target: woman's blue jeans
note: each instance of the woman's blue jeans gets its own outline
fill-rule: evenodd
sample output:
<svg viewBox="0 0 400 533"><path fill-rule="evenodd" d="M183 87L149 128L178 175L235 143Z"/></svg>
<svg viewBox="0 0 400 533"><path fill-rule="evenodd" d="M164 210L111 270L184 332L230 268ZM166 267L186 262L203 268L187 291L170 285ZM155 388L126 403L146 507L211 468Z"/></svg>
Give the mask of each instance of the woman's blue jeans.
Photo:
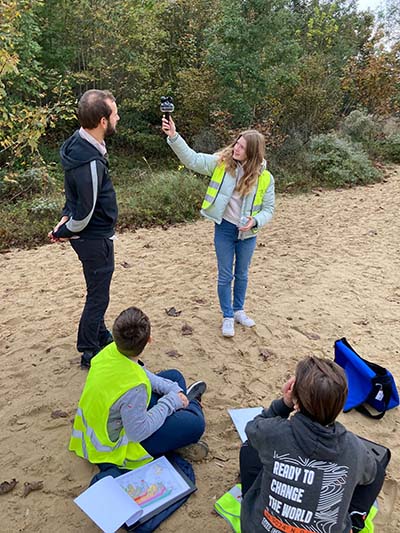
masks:
<svg viewBox="0 0 400 533"><path fill-rule="evenodd" d="M161 427L146 439L140 443L153 457L157 457L169 452L196 442L200 439L205 429L205 421L202 409L198 401L192 399L186 409L181 409L168 416ZM177 382L186 394L186 384L183 375L177 370L172 369L159 372L158 376ZM160 397L153 392L148 409L155 405Z"/></svg>
<svg viewBox="0 0 400 533"><path fill-rule="evenodd" d="M252 257L256 244L256 236L245 239L239 239L239 231L236 225L222 219L221 224L215 224L214 241L218 265L218 282L217 286L220 305L224 318L233 318L235 311L243 310L246 294L248 279L248 272ZM233 290L233 303L232 300L232 282L234 279Z"/></svg>

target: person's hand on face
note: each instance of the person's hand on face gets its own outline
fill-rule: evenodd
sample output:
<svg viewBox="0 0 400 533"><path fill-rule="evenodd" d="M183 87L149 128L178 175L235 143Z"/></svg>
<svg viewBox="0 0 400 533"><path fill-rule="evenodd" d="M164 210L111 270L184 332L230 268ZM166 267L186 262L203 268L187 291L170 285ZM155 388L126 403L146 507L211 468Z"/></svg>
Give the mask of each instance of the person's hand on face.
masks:
<svg viewBox="0 0 400 533"><path fill-rule="evenodd" d="M295 377L291 377L284 385L282 390L283 394L283 400L287 407L292 408L293 408L294 404L293 395L293 388L295 381Z"/></svg>

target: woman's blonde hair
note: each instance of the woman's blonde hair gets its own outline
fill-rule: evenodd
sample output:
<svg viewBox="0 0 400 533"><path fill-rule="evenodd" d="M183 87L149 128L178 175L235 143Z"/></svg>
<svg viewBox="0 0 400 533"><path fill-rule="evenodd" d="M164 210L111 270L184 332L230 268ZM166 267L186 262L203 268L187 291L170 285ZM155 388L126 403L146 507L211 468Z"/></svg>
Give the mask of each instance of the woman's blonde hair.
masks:
<svg viewBox="0 0 400 533"><path fill-rule="evenodd" d="M246 139L246 160L243 165L243 175L236 187L236 189L241 196L246 196L254 186L260 174L260 168L265 156L265 139L262 134L255 130L246 130L239 134L237 138L229 145L216 154L219 156L218 163L224 163L228 172L234 175L238 163L233 158L233 149L237 141L241 138Z"/></svg>

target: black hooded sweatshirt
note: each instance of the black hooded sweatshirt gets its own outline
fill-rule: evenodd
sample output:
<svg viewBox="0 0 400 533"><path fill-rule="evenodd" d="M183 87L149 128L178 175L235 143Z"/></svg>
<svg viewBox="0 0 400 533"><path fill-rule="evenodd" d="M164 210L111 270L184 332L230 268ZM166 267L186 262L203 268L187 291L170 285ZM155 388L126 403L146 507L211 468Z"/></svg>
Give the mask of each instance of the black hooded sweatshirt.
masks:
<svg viewBox="0 0 400 533"><path fill-rule="evenodd" d="M241 510L241 533L311 533L348 533L352 527L348 509L356 485L367 485L375 479L377 468L376 460L358 437L338 422L325 427L299 412L289 419L290 410L282 400L275 400L268 409L247 424L246 431L250 445L257 450L263 469L261 473L243 498Z"/></svg>
<svg viewBox="0 0 400 533"><path fill-rule="evenodd" d="M66 201L62 214L70 217L54 234L57 238L78 236L86 239L107 238L113 236L118 212L114 187L109 176L108 161L94 146L79 135L77 130L62 146L60 152L61 160L65 175L64 182Z"/></svg>

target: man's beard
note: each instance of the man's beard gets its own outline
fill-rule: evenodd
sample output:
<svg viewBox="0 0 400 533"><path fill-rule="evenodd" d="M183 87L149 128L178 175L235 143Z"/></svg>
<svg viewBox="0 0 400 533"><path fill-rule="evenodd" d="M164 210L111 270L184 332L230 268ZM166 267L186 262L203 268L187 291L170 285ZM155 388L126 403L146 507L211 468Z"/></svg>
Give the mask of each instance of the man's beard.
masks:
<svg viewBox="0 0 400 533"><path fill-rule="evenodd" d="M109 137L113 135L115 133L116 129L116 128L112 126L109 120L107 120L107 126L106 130L104 134L105 137Z"/></svg>

